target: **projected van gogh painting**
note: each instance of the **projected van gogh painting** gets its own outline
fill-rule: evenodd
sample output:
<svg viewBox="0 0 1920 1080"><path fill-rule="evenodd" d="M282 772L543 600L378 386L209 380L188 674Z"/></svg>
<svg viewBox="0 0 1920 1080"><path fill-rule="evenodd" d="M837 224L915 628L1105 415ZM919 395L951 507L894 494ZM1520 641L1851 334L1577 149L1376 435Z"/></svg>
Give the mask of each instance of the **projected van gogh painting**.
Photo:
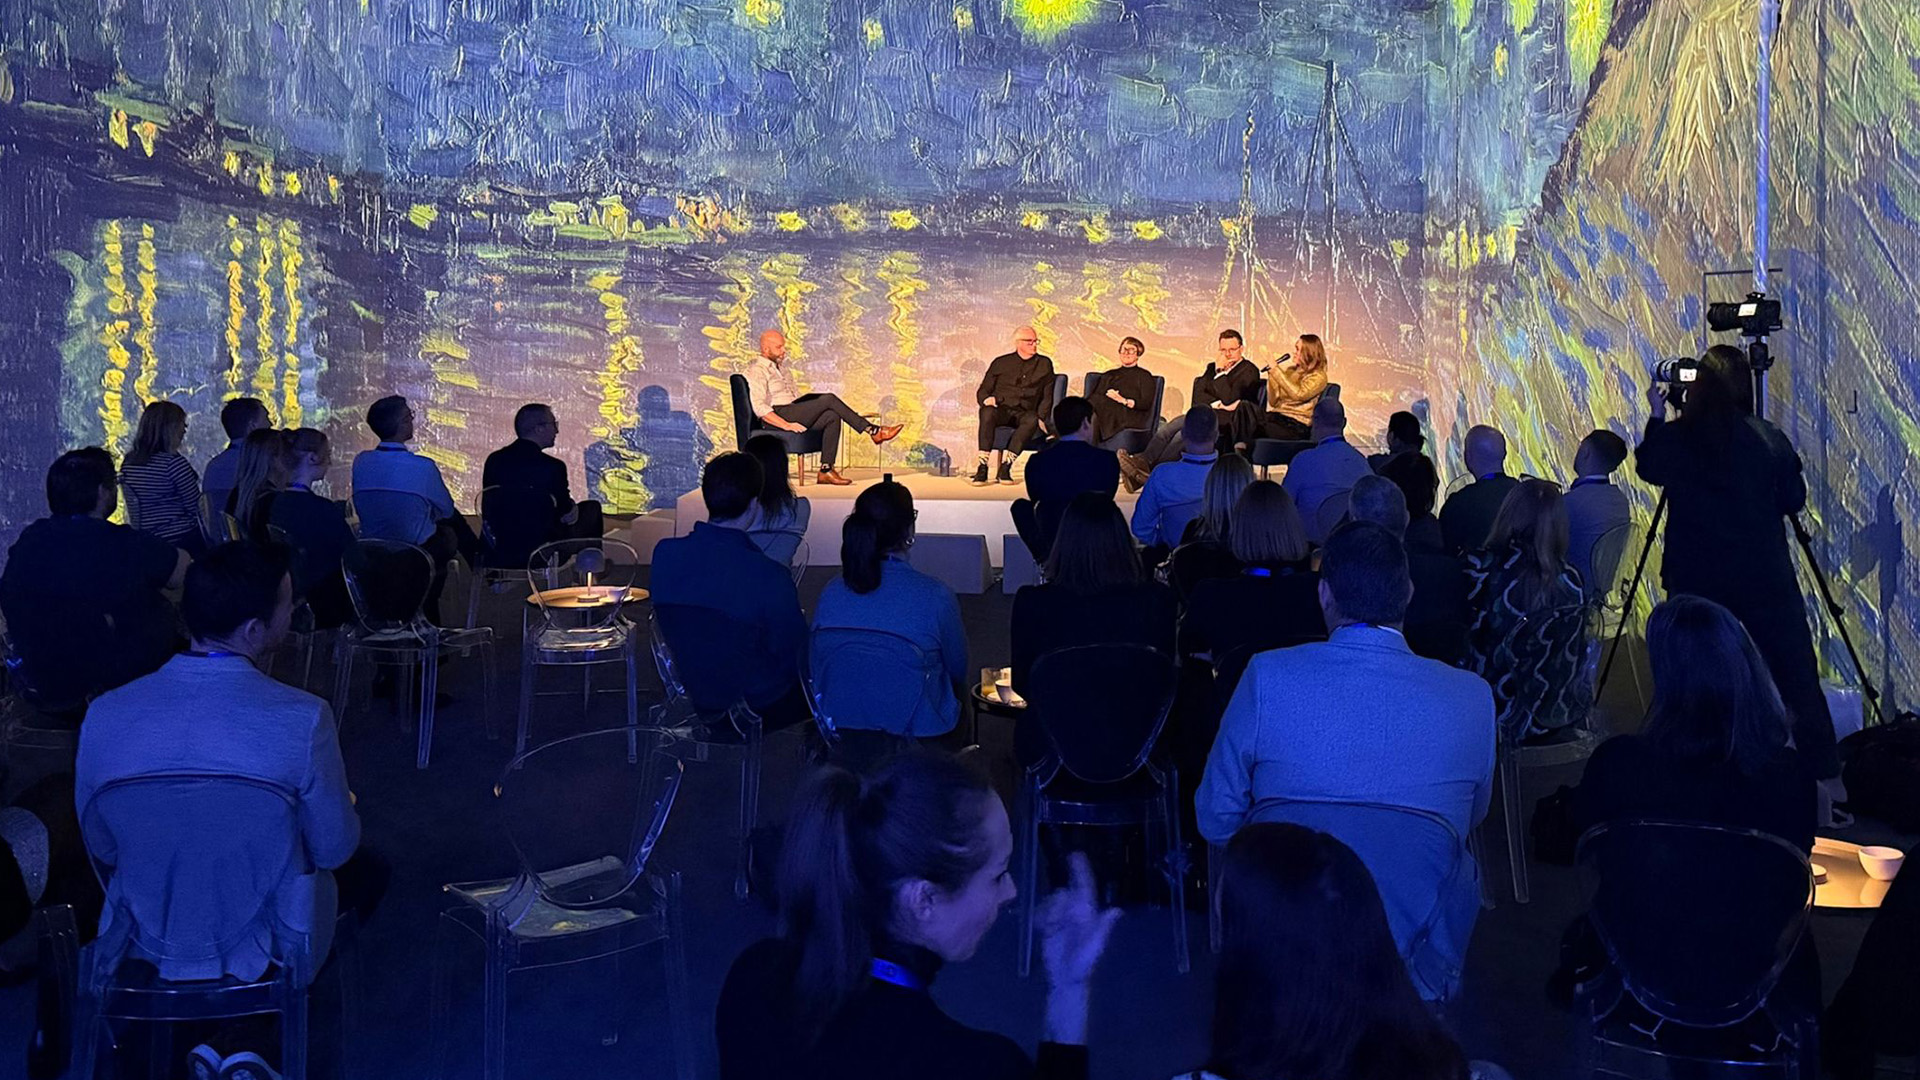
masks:
<svg viewBox="0 0 1920 1080"><path fill-rule="evenodd" d="M239 391L267 398L280 422L324 426L347 451L368 444L357 418L373 397L401 391L423 406L422 440L465 500L521 401L552 401L563 425L559 451L615 511L662 507L693 486L700 460L733 441L724 384L768 326L786 330L802 380L905 423L910 465L971 449L974 377L1024 321L1068 372L1107 365L1119 335L1142 336L1178 407L1223 325L1238 325L1263 359L1307 329L1325 334L1362 435L1408 401L1430 397L1444 469L1461 425L1492 417L1512 430L1522 467L1564 478L1577 434L1594 423L1633 433L1648 361L1702 347L1702 274L1752 265L1758 0L312 0L3 0L0 23L0 398L9 416L0 537L40 512L39 473L61 447L124 444L143 402L168 396L189 406L189 454L203 460L218 444L216 402ZM1912 449L1920 443L1920 10L1907 0L1787 2L1775 50L1771 242L1788 315L1773 411L1807 455L1818 544L1881 677L1899 691L1920 661L1912 580Z"/></svg>

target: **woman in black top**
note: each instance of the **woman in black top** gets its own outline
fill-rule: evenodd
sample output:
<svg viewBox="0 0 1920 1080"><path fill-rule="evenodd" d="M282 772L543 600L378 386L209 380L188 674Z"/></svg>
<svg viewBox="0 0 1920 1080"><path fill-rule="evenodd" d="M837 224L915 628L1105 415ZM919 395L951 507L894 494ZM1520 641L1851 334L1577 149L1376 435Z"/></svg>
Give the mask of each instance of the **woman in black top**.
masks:
<svg viewBox="0 0 1920 1080"><path fill-rule="evenodd" d="M1222 945L1216 974L1211 1044L1205 1071L1186 1075L1189 1080L1467 1080L1470 1067L1463 1053L1415 992L1391 933L1375 881L1353 851L1332 836L1294 824L1256 823L1237 831L1224 852L1219 891Z"/></svg>
<svg viewBox="0 0 1920 1080"><path fill-rule="evenodd" d="M1431 459L1417 449L1393 455L1378 467L1377 472L1400 488L1406 500L1409 518L1405 541L1409 552L1442 553L1445 547L1443 535L1434 511L1437 501L1439 478Z"/></svg>
<svg viewBox="0 0 1920 1080"><path fill-rule="evenodd" d="M1570 530L1560 488L1551 482L1528 478L1508 492L1495 519L1486 549L1468 556L1468 597L1473 618L1468 637L1470 666L1492 686L1501 731L1525 741L1561 738L1591 705L1591 694L1578 673L1587 641L1583 620L1545 619L1546 613L1584 603L1584 588L1577 573L1566 561ZM1524 631L1521 622L1534 615Z"/></svg>
<svg viewBox="0 0 1920 1080"><path fill-rule="evenodd" d="M249 433L242 445L235 486L224 509L239 524L243 536L259 541L267 539L268 505L273 495L286 486L289 464L287 450L288 432L274 429L260 429Z"/></svg>
<svg viewBox="0 0 1920 1080"><path fill-rule="evenodd" d="M987 781L956 759L929 751L910 751L895 758L870 780L831 766L816 774L803 789L787 829L776 873L779 935L751 946L735 961L721 992L715 1025L723 1080L1082 1080L1087 1074L1085 1039L1088 981L1119 911L1096 909L1093 874L1083 856L1074 857L1071 886L1047 900L1041 918L1048 978L1047 1032L1036 1063L1009 1037L966 1027L944 1014L927 992L942 963L968 959L1016 892L1009 868L1013 847L1007 812Z"/></svg>
<svg viewBox="0 0 1920 1080"><path fill-rule="evenodd" d="M329 629L343 624L354 617L344 580L343 565L359 558L354 535L340 505L312 491L313 485L323 482L330 463L330 448L324 431L303 428L289 434L287 489L271 493L260 502L264 510L257 513L294 548L291 570L295 593L307 601L318 629Z"/></svg>
<svg viewBox="0 0 1920 1080"><path fill-rule="evenodd" d="M1272 647L1303 637L1324 637L1327 632L1318 594L1319 575L1313 569L1303 523L1289 494L1274 481L1256 481L1245 489L1232 509L1229 551L1240 568L1235 574L1196 583L1180 625L1180 650L1186 654L1210 653L1217 661L1245 648Z"/></svg>
<svg viewBox="0 0 1920 1080"><path fill-rule="evenodd" d="M1121 340L1118 351L1119 366L1095 375L1088 398L1094 409L1094 441L1106 449L1116 448L1106 445L1125 431L1142 429L1152 431L1159 419L1152 414L1156 384L1153 374L1137 364L1144 354L1144 343L1129 335Z"/></svg>
<svg viewBox="0 0 1920 1080"><path fill-rule="evenodd" d="M1183 601L1190 596L1194 587L1202 580L1233 575L1242 568L1241 562L1233 557L1229 545L1232 512L1236 502L1254 479L1253 467L1244 456L1231 454L1220 454L1209 470L1203 486L1200 512L1183 530L1180 545L1169 555L1164 577Z"/></svg>

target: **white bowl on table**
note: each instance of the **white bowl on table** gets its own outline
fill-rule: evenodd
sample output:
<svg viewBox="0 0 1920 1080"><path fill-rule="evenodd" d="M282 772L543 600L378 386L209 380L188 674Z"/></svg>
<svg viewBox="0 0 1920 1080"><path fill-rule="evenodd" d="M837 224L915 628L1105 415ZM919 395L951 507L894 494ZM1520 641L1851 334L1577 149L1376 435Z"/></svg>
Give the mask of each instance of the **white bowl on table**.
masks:
<svg viewBox="0 0 1920 1080"><path fill-rule="evenodd" d="M1880 846L1864 846L1859 849L1858 856L1863 869L1869 877L1877 881L1892 881L1899 871L1904 860L1904 853L1896 848Z"/></svg>

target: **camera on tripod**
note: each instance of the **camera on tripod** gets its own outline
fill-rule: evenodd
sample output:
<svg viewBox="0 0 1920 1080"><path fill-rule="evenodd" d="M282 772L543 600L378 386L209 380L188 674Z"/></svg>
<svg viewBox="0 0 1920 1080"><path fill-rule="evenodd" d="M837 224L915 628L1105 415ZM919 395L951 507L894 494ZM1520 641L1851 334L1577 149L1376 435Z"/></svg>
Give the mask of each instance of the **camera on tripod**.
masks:
<svg viewBox="0 0 1920 1080"><path fill-rule="evenodd" d="M1700 361L1692 357L1678 357L1659 361L1653 367L1653 377L1656 383L1665 384L1665 393L1667 401L1676 408L1683 407L1686 389L1698 379L1701 369Z"/></svg>
<svg viewBox="0 0 1920 1080"><path fill-rule="evenodd" d="M1712 303L1707 307L1707 321L1711 329L1717 332L1737 332L1744 338L1761 339L1783 328L1782 303L1759 292L1749 292L1744 300Z"/></svg>

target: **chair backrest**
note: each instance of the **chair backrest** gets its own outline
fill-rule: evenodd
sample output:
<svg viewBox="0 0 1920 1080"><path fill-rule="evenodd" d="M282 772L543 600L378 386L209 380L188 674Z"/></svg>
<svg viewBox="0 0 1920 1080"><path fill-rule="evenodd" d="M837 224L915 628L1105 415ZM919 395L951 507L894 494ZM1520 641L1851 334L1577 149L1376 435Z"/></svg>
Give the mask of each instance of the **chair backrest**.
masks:
<svg viewBox="0 0 1920 1080"><path fill-rule="evenodd" d="M361 524L361 534L370 539L394 540L409 543L423 539L433 531L435 516L432 504L425 496L413 491L360 487L352 492L352 504Z"/></svg>
<svg viewBox="0 0 1920 1080"><path fill-rule="evenodd" d="M672 810L684 773L684 765L657 734L621 727L569 736L525 751L510 762L494 789L502 824L519 860L521 873L543 899L561 907L583 909L616 904L641 880Z"/></svg>
<svg viewBox="0 0 1920 1080"><path fill-rule="evenodd" d="M1351 506L1351 489L1333 493L1323 500L1314 511L1311 539L1317 543L1324 543L1327 538L1347 517Z"/></svg>
<svg viewBox="0 0 1920 1080"><path fill-rule="evenodd" d="M792 529L756 529L748 533L751 540L770 558L784 565L792 566L798 551L804 543L804 532Z"/></svg>
<svg viewBox="0 0 1920 1080"><path fill-rule="evenodd" d="M652 647L658 673L669 696L682 698L700 712L710 714L725 712L744 701L743 669L736 661L737 654L732 648L686 647L686 643L749 642L761 637L755 628L716 610L694 606L655 603L650 627Z"/></svg>
<svg viewBox="0 0 1920 1080"><path fill-rule="evenodd" d="M551 493L534 488L495 485L484 488L478 496L476 508L480 524L479 538L483 565L491 569L519 570L525 568L534 551L547 541L552 529L555 506Z"/></svg>
<svg viewBox="0 0 1920 1080"><path fill-rule="evenodd" d="M1667 821L1628 821L1598 825L1581 839L1575 858L1594 893L1588 916L1626 990L1654 1015L1688 1026L1721 1027L1744 1021L1766 1002L1806 928L1814 890L1808 855L1781 838L1752 830Z"/></svg>
<svg viewBox="0 0 1920 1080"><path fill-rule="evenodd" d="M1160 533L1170 547L1178 545L1188 525L1199 516L1203 507L1203 500L1196 499L1191 501L1165 504L1160 509Z"/></svg>
<svg viewBox="0 0 1920 1080"><path fill-rule="evenodd" d="M1519 619L1488 660L1484 675L1496 688L1497 696L1510 703L1509 715L1531 717L1538 728L1558 728L1587 720L1593 703L1593 689L1588 679L1588 654L1592 647L1590 608L1585 602L1533 611ZM1502 735L1519 736L1520 725L1508 725Z"/></svg>
<svg viewBox="0 0 1920 1080"><path fill-rule="evenodd" d="M915 737L915 719L935 706L941 671L919 645L907 637L884 630L868 628L816 627L809 637L808 654L801 671L820 731L831 741L842 730L875 730Z"/></svg>
<svg viewBox="0 0 1920 1080"><path fill-rule="evenodd" d="M1624 557L1636 532L1634 525L1630 520L1609 529L1594 541L1587 558L1588 575L1585 584L1589 598L1609 606L1624 606L1624 597L1616 594L1624 589L1626 583L1619 578Z"/></svg>
<svg viewBox="0 0 1920 1080"><path fill-rule="evenodd" d="M1422 996L1432 1001L1447 998L1458 988L1465 948L1480 906L1477 870L1463 838L1445 818L1429 810L1373 802L1266 799L1254 806L1249 821L1294 823L1332 835L1353 850L1372 875L1379 890L1393 937Z"/></svg>
<svg viewBox="0 0 1920 1080"><path fill-rule="evenodd" d="M729 387L732 416L736 442L736 449L744 451L745 444L751 436L754 416L748 380L744 375L735 373L729 377Z"/></svg>
<svg viewBox="0 0 1920 1080"><path fill-rule="evenodd" d="M142 515L137 495L132 487L122 484L120 488L121 501L125 509L126 522L128 526L137 530L142 528Z"/></svg>
<svg viewBox="0 0 1920 1080"><path fill-rule="evenodd" d="M1231 695L1253 657L1264 652L1328 640L1324 634L1275 634L1269 637L1236 647L1223 655L1215 657L1213 663L1216 692L1223 706Z"/></svg>
<svg viewBox="0 0 1920 1080"><path fill-rule="evenodd" d="M218 971L220 960L244 941L289 943L288 932L277 925L272 904L275 890L303 853L295 795L270 783L247 777L166 773L119 779L99 787L82 810L83 834L98 877L115 902L116 957L129 946L146 958ZM281 947L270 954L291 961L295 951Z"/></svg>
<svg viewBox="0 0 1920 1080"><path fill-rule="evenodd" d="M1177 665L1172 657L1146 646L1134 644L1094 644L1054 650L1037 658L1022 693L1061 767L1081 781L1110 784L1128 778L1144 767L1171 710L1178 681Z"/></svg>
<svg viewBox="0 0 1920 1080"><path fill-rule="evenodd" d="M531 554L527 567L532 597L545 625L572 628L603 628L615 625L625 606L633 601L641 563L634 549L624 542L599 538L582 538L557 541L542 545Z"/></svg>
<svg viewBox="0 0 1920 1080"><path fill-rule="evenodd" d="M349 596L357 620L364 630L376 633L419 628L426 623L424 609L431 590L435 567L432 556L416 545L393 540L363 538L354 542L359 558L344 560L342 568Z"/></svg>
<svg viewBox="0 0 1920 1080"><path fill-rule="evenodd" d="M1251 450L1251 464L1257 467L1287 466L1300 453L1313 448L1316 444L1310 440L1288 440L1263 438L1256 440Z"/></svg>
<svg viewBox="0 0 1920 1080"><path fill-rule="evenodd" d="M797 586L805 576L810 564L810 544L803 539L794 546L787 559L787 563L792 579Z"/></svg>

